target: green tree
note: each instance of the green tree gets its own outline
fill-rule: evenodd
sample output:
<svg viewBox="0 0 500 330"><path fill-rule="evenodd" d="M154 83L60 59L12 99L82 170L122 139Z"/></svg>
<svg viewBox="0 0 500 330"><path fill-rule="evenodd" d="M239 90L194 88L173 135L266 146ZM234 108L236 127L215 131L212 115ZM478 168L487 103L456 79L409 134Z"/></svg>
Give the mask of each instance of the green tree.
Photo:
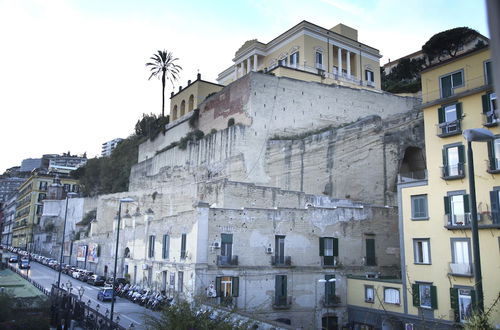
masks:
<svg viewBox="0 0 500 330"><path fill-rule="evenodd" d="M175 63L179 58L174 58L172 53L165 50L158 50L158 53L154 55L149 59L153 61L145 64L150 67L151 74L148 80L149 80L154 76L161 78L162 84L162 117L164 117L165 91L165 83L167 78L172 84L178 79L179 72L183 68Z"/></svg>
<svg viewBox="0 0 500 330"><path fill-rule="evenodd" d="M441 61L441 57L447 55L451 57L455 57L460 49L466 44L470 42L480 34L476 31L467 27L459 27L443 31L432 36L422 47L422 49L428 60L429 65L434 59Z"/></svg>

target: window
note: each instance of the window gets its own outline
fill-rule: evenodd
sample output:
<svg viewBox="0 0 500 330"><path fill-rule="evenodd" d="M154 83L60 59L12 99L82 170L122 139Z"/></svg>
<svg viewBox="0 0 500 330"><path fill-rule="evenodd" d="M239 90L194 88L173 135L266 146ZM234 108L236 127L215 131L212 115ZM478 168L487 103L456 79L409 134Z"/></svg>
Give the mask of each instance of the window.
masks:
<svg viewBox="0 0 500 330"><path fill-rule="evenodd" d="M325 292L324 301L326 306L330 306L336 303L337 302L337 298L335 294L335 287L336 289L335 282L335 275L325 275Z"/></svg>
<svg viewBox="0 0 500 330"><path fill-rule="evenodd" d="M46 181L40 181L39 186L39 190L45 190L43 191L47 190L48 184L48 182Z"/></svg>
<svg viewBox="0 0 500 330"><path fill-rule="evenodd" d="M186 234L182 234L181 239L181 248L180 257L181 259L185 259L186 257Z"/></svg>
<svg viewBox="0 0 500 330"><path fill-rule="evenodd" d="M485 80L486 84L493 84L493 79L492 62L490 61L486 61L484 64L485 76Z"/></svg>
<svg viewBox="0 0 500 330"><path fill-rule="evenodd" d="M384 301L385 303L394 304L400 304L400 294L399 289L395 288L389 288L385 287L384 290Z"/></svg>
<svg viewBox="0 0 500 330"><path fill-rule="evenodd" d="M316 67L318 69L323 69L323 53L319 51L316 51L315 55Z"/></svg>
<svg viewBox="0 0 500 330"><path fill-rule="evenodd" d="M463 114L462 107L462 103L455 103L453 104L445 105L439 108L438 109L438 119L439 123L438 128L438 136L442 137L461 133L461 121Z"/></svg>
<svg viewBox="0 0 500 330"><path fill-rule="evenodd" d="M176 273L172 272L170 274L170 288L173 290L175 290L175 274Z"/></svg>
<svg viewBox="0 0 500 330"><path fill-rule="evenodd" d="M415 196L411 196L412 213L412 219L416 220L421 219L428 219L428 218L427 195L413 195Z"/></svg>
<svg viewBox="0 0 500 330"><path fill-rule="evenodd" d="M493 189L495 190L491 191L490 192L491 212L493 225L494 224L500 224L500 189Z"/></svg>
<svg viewBox="0 0 500 330"><path fill-rule="evenodd" d="M299 63L299 52L296 52L290 55L290 66L295 67L297 67Z"/></svg>
<svg viewBox="0 0 500 330"><path fill-rule="evenodd" d="M279 60L279 65L282 66L287 66L287 57L285 57Z"/></svg>
<svg viewBox="0 0 500 330"><path fill-rule="evenodd" d="M365 80L369 82L374 82L374 75L373 71L369 70L365 70Z"/></svg>
<svg viewBox="0 0 500 330"><path fill-rule="evenodd" d="M275 264L285 264L284 243L285 245L285 236L277 235L275 237Z"/></svg>
<svg viewBox="0 0 500 330"><path fill-rule="evenodd" d="M154 251L155 237L154 235L150 235L149 238L149 242L148 257L150 258L154 258Z"/></svg>
<svg viewBox="0 0 500 330"><path fill-rule="evenodd" d="M470 211L469 196L465 194L455 194L448 196L444 197L445 215L447 221L447 225L452 226L461 226L470 224Z"/></svg>
<svg viewBox="0 0 500 330"><path fill-rule="evenodd" d="M440 81L441 85L441 97L444 98L451 96L453 93L455 88L461 87L464 85L463 72L464 71L458 71L453 73L452 73L445 76L441 77Z"/></svg>
<svg viewBox="0 0 500 330"><path fill-rule="evenodd" d="M445 146L442 151L443 160L442 177L444 179L451 179L462 178L465 176L464 165L465 154L463 145L454 145L450 146Z"/></svg>
<svg viewBox="0 0 500 330"><path fill-rule="evenodd" d="M275 305L278 306L287 306L287 276L285 275L276 275L275 278Z"/></svg>
<svg viewBox="0 0 500 330"><path fill-rule="evenodd" d="M472 311L475 304L473 300L475 297L475 291L467 288L450 288L450 299L451 307L454 312L454 317L456 322L464 322L472 316Z"/></svg>
<svg viewBox="0 0 500 330"><path fill-rule="evenodd" d="M183 271L179 271L178 274L178 292L183 292Z"/></svg>
<svg viewBox="0 0 500 330"><path fill-rule="evenodd" d="M500 170L500 138L497 138L492 141L488 141L488 159L489 157L488 166L488 171L491 172L495 173Z"/></svg>
<svg viewBox="0 0 500 330"><path fill-rule="evenodd" d="M232 303L232 297L239 297L239 277L221 276L223 277L217 277L215 282L216 286L216 296L221 298L221 303L225 305L226 304L228 305Z"/></svg>
<svg viewBox="0 0 500 330"><path fill-rule="evenodd" d="M36 205L36 215L42 215L43 211L43 205Z"/></svg>
<svg viewBox="0 0 500 330"><path fill-rule="evenodd" d="M338 255L338 239L333 237L320 237L319 240L319 255L323 257L323 265L333 266L337 265L335 263L335 259Z"/></svg>
<svg viewBox="0 0 500 330"><path fill-rule="evenodd" d="M452 263L450 265L450 270L452 274L466 276L471 276L472 272L471 263L470 265L471 256L470 243L468 238L451 238L452 259Z"/></svg>
<svg viewBox="0 0 500 330"><path fill-rule="evenodd" d="M413 240L414 250L414 262L417 264L430 264L430 248L429 239L415 239Z"/></svg>
<svg viewBox="0 0 500 330"><path fill-rule="evenodd" d="M164 234L166 235L163 235L162 254L162 258L164 259L168 259L169 257L169 250L170 238L168 234Z"/></svg>
<svg viewBox="0 0 500 330"><path fill-rule="evenodd" d="M430 284L426 283L416 283L412 284L412 288L413 306L418 307L429 309L437 309L437 291L436 287Z"/></svg>
<svg viewBox="0 0 500 330"><path fill-rule="evenodd" d="M372 303L374 303L374 287L370 285L365 285L365 302Z"/></svg>
<svg viewBox="0 0 500 330"><path fill-rule="evenodd" d="M71 185L69 184L64 184L63 187L64 192L70 192Z"/></svg>
<svg viewBox="0 0 500 330"><path fill-rule="evenodd" d="M484 125L489 127L490 126L496 126L499 121L500 123L500 119L498 117L498 112L497 114L498 109L496 93L491 92L482 96L482 104L484 120Z"/></svg>
<svg viewBox="0 0 500 330"><path fill-rule="evenodd" d="M375 266L376 264L375 245L375 239L373 238L368 238L366 239L365 240L366 256L365 263L366 261L366 266Z"/></svg>
<svg viewBox="0 0 500 330"><path fill-rule="evenodd" d="M162 287L161 287L163 292L165 292L167 288L167 273L169 272L165 271L162 271Z"/></svg>

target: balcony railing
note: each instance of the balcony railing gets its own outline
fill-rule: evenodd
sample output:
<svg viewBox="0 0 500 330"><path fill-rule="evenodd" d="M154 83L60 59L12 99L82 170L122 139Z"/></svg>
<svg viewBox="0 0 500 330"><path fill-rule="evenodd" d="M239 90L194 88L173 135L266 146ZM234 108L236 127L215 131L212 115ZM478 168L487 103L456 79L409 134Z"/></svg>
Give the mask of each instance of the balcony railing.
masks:
<svg viewBox="0 0 500 330"><path fill-rule="evenodd" d="M465 177L465 168L464 163L459 163L455 164L447 165L441 167L442 173L441 179L448 180L463 178Z"/></svg>
<svg viewBox="0 0 500 330"><path fill-rule="evenodd" d="M398 173L398 183L403 183L427 179L427 170L423 169L424 170L420 170L411 172Z"/></svg>
<svg viewBox="0 0 500 330"><path fill-rule="evenodd" d="M443 137L448 136L459 134L461 133L461 119L458 119L453 121L441 123L437 125L437 134L439 137Z"/></svg>
<svg viewBox="0 0 500 330"><path fill-rule="evenodd" d="M500 119L498 118L497 117L494 111L488 111L490 112L483 113L483 125L487 127L490 127L497 126L499 122L500 124Z"/></svg>
<svg viewBox="0 0 500 330"><path fill-rule="evenodd" d="M461 276L472 276L472 265L469 263L449 263L450 270L450 274Z"/></svg>
<svg viewBox="0 0 500 330"><path fill-rule="evenodd" d="M224 306L225 307L229 307L234 308L238 307L236 305L237 299L229 296L230 297L220 297L219 300L220 305Z"/></svg>
<svg viewBox="0 0 500 330"><path fill-rule="evenodd" d="M273 307L273 308L278 309L287 309L291 307L292 301L292 296L275 296Z"/></svg>
<svg viewBox="0 0 500 330"><path fill-rule="evenodd" d="M271 256L271 265L272 265L276 267L291 267L292 265L291 260L291 256Z"/></svg>
<svg viewBox="0 0 500 330"><path fill-rule="evenodd" d="M459 227L468 226L470 225L471 215L470 213L465 213L459 215L445 214L444 218L446 227Z"/></svg>
<svg viewBox="0 0 500 330"><path fill-rule="evenodd" d="M335 295L327 295L322 297L321 302L324 307L333 307L338 306L341 304L341 300L339 296Z"/></svg>
<svg viewBox="0 0 500 330"><path fill-rule="evenodd" d="M338 258L334 256L322 256L321 259L321 263L322 267L327 268L332 268L337 267L338 263Z"/></svg>
<svg viewBox="0 0 500 330"><path fill-rule="evenodd" d="M238 257L237 255L227 256L218 255L217 258L217 265L220 267L236 267L238 264Z"/></svg>

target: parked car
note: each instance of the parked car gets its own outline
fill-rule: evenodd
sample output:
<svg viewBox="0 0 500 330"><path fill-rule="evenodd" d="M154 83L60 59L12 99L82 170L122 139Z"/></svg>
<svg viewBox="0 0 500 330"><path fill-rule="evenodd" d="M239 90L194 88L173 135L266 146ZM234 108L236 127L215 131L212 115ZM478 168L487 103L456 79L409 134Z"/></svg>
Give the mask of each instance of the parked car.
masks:
<svg viewBox="0 0 500 330"><path fill-rule="evenodd" d="M102 276L96 275L92 275L87 279L87 283L96 286L103 286L105 282L105 278Z"/></svg>
<svg viewBox="0 0 500 330"><path fill-rule="evenodd" d="M93 272L89 271L84 271L79 277L78 279L81 281L86 282L89 278L89 277L93 275Z"/></svg>
<svg viewBox="0 0 500 330"><path fill-rule="evenodd" d="M9 258L9 263L16 263L18 262L18 258L17 256L13 256Z"/></svg>
<svg viewBox="0 0 500 330"><path fill-rule="evenodd" d="M100 290L99 291L97 295L97 299L103 301L110 301L112 300L113 290L111 287L106 287ZM116 296L115 299L116 301Z"/></svg>
<svg viewBox="0 0 500 330"><path fill-rule="evenodd" d="M116 286L120 285L118 284L122 284L124 285L130 282L127 279L123 278L117 278L116 281ZM113 277L108 277L106 281L106 284L112 285L113 283Z"/></svg>
<svg viewBox="0 0 500 330"><path fill-rule="evenodd" d="M25 258L19 260L18 265L20 269L30 269L30 263L29 259Z"/></svg>

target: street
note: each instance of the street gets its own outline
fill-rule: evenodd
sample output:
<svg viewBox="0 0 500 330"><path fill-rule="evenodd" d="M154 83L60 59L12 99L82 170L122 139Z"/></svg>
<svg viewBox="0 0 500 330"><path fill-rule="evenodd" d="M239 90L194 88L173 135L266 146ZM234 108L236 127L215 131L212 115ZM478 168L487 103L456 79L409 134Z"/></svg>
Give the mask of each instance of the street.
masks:
<svg viewBox="0 0 500 330"><path fill-rule="evenodd" d="M129 328L132 323L135 329L146 329L143 320L145 316L156 317L160 314L150 310L137 304L135 304L126 299L120 297L116 297L114 316L115 321L119 315L121 327ZM65 289L67 281L72 283L72 293L78 295L78 289L84 287L84 292L81 300L87 303L90 299L90 307L95 308L99 304L99 312L105 315L106 310L110 310L111 302L103 302L97 300L97 294L101 287L96 287L77 280L67 275L61 274L61 284ZM44 288L50 291L52 284L57 283L58 272L48 267L33 261L31 261L31 270L20 270L35 281L44 286ZM17 268L18 264L10 264Z"/></svg>

